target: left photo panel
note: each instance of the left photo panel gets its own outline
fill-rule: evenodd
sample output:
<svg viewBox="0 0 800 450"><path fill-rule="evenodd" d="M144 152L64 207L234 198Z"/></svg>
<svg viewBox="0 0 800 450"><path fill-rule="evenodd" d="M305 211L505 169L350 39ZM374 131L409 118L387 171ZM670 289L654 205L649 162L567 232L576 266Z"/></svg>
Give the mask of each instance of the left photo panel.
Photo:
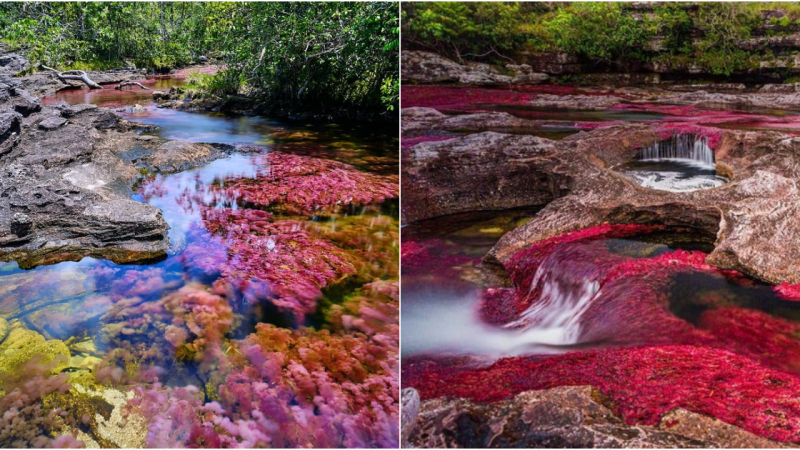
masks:
<svg viewBox="0 0 800 450"><path fill-rule="evenodd" d="M399 448L399 2L59 2L0 2L0 447L175 448Z"/></svg>

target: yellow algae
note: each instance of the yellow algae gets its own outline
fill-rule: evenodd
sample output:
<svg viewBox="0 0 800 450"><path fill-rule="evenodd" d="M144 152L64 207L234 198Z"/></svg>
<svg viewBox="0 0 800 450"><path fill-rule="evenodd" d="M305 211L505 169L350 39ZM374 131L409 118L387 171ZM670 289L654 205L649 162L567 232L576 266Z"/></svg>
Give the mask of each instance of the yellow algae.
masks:
<svg viewBox="0 0 800 450"><path fill-rule="evenodd" d="M497 227L492 227L490 228L482 228L478 231L483 234L499 234L504 232L505 231L503 228Z"/></svg>
<svg viewBox="0 0 800 450"><path fill-rule="evenodd" d="M70 357L70 352L66 345L60 340L45 340L44 336L34 331L18 327L11 330L5 340L0 345L0 372L10 372L16 369L21 364L30 360L37 355L42 355L41 362L46 363L62 357L52 372L57 373L67 367L67 363Z"/></svg>

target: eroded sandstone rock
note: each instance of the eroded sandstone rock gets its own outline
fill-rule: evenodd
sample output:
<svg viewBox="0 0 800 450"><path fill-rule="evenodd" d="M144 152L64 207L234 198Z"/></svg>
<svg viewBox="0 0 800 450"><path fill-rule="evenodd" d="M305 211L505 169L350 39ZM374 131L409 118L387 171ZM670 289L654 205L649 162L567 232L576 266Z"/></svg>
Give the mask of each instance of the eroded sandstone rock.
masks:
<svg viewBox="0 0 800 450"><path fill-rule="evenodd" d="M402 61L402 80L409 82L425 84L454 83L468 85L483 86L521 84L536 84L546 81L549 77L545 74L532 72L530 65L510 65L506 67L515 75L505 75L500 73L493 67L487 64L478 63L460 64L434 53L417 51L403 51L401 55Z"/></svg>
<svg viewBox="0 0 800 450"><path fill-rule="evenodd" d="M669 412L658 426L628 425L605 405L601 392L587 386L568 386L539 391L526 391L508 400L489 403L474 403L468 400L442 398L423 401L420 406L419 416L409 439L409 445L425 448L512 448L549 447L572 448L717 448L721 447L762 448L786 447L781 444L762 438L720 421L679 409Z"/></svg>
<svg viewBox="0 0 800 450"><path fill-rule="evenodd" d="M800 139L773 132L722 130L714 137L717 169L733 181L718 188L688 192L670 192L645 188L613 168L617 165L632 160L640 149L664 137L664 130L657 124L622 124L575 134L557 142L537 137L486 132L437 142L422 142L405 151L403 168L404 218L409 222L460 212L544 206L528 223L504 235L487 257L487 261L503 264L515 252L531 244L569 231L610 223L659 224L695 228L717 236L714 250L707 261L721 268L735 269L772 283L800 283L800 268L795 262L800 259L800 194L795 180L799 177Z"/></svg>

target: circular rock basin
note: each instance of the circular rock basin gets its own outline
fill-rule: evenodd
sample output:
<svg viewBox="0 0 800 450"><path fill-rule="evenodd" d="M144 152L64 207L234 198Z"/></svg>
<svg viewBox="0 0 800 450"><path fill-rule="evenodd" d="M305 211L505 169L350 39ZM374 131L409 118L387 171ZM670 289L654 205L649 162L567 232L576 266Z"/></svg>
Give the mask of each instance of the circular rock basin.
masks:
<svg viewBox="0 0 800 450"><path fill-rule="evenodd" d="M648 188L673 192L686 192L712 188L721 186L730 180L726 177L716 174L716 165L691 159L675 158L661 158L659 159L645 159L633 161L617 166L616 169L633 179L643 186Z"/></svg>

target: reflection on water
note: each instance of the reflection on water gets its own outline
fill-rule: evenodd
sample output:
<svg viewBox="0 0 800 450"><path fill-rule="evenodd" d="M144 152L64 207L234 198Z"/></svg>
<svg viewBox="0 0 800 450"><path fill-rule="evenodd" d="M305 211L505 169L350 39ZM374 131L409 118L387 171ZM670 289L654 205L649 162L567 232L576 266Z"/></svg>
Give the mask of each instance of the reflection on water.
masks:
<svg viewBox="0 0 800 450"><path fill-rule="evenodd" d="M42 104L46 105L61 101L65 101L70 104L81 104L85 103L99 105L112 108L152 102L152 91L167 91L172 87L182 86L187 82L185 78L160 77L140 80L136 81L147 87L148 91L135 85L123 86L120 90L115 89L119 84L104 85L102 89L91 89L85 87L66 89L42 98Z"/></svg>

